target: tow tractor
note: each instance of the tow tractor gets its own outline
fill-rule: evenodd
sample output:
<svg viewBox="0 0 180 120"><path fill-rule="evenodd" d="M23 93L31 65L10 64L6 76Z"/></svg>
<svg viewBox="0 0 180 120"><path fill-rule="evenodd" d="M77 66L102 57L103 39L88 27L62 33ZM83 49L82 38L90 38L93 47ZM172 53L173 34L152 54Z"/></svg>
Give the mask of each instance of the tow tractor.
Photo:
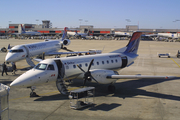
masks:
<svg viewBox="0 0 180 120"><path fill-rule="evenodd" d="M159 58L163 56L168 56L166 57L170 58L170 53L165 53L167 54L158 54Z"/></svg>

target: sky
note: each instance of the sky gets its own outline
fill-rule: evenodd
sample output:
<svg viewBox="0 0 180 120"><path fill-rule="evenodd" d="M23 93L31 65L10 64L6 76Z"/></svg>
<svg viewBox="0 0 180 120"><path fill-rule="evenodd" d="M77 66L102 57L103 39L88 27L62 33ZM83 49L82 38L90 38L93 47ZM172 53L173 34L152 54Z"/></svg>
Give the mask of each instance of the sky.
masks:
<svg viewBox="0 0 180 120"><path fill-rule="evenodd" d="M128 25L139 25L139 28L148 29L180 29L180 0L1 0L0 5L0 28L4 28L8 27L9 23L12 24L41 24L43 20L49 20L52 22L52 26L60 28L68 27L72 28L73 27L79 27L79 25L92 25L96 28L124 28Z"/></svg>

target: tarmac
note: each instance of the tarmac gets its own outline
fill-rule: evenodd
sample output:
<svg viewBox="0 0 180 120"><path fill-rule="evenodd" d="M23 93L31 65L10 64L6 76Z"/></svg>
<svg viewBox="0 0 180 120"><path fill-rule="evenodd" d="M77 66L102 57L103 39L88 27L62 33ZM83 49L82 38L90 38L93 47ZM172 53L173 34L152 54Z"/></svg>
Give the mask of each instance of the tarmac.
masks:
<svg viewBox="0 0 180 120"><path fill-rule="evenodd" d="M107 89L108 85L104 85L87 82L86 86L95 86L95 104L92 106L84 108L79 110L75 110L70 108L70 101L68 97L60 94L56 87L55 83L40 85L42 86L37 86L35 91L40 97L29 98L29 95L31 91L29 88L11 88L9 96L9 115L11 120L80 120L78 119L85 120L132 120L179 120L180 116L180 59L176 57L177 51L180 50L180 42L145 41L141 41L138 52L139 56L135 61L133 65L125 68L119 71L119 74L130 75L140 74L145 75L157 75L178 76L174 79L123 79L119 80L115 83L116 91L115 93L109 93ZM86 51L90 49L98 49L103 50L103 54L120 48L126 46L128 42L127 40L122 40L118 41L114 40L71 40L71 44L66 48L76 51ZM10 72L6 75L0 77L0 82L4 84L8 85L20 75L25 72L26 72L29 67L25 60L16 63L17 68L16 75L14 75ZM34 40L4 39L0 39L0 48L7 47L9 43L13 46L20 44L24 44L43 41L41 40ZM83 80L75 80L71 83L67 83L69 91L70 90L79 88L83 83ZM160 58L158 57L157 53L170 53L171 58L164 57ZM0 63L3 63L5 58L6 54L1 52L0 55ZM7 65L11 67L11 64Z"/></svg>

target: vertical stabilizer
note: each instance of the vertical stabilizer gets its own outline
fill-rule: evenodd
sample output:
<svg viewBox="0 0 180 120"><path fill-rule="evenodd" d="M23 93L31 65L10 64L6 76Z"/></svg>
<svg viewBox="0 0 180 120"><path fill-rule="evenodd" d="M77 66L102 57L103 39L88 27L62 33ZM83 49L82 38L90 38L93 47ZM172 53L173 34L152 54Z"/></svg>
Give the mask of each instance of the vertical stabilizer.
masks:
<svg viewBox="0 0 180 120"><path fill-rule="evenodd" d="M25 29L23 27L21 23L21 29L23 33L25 33Z"/></svg>
<svg viewBox="0 0 180 120"><path fill-rule="evenodd" d="M67 36L67 33L68 27L65 27L64 30L62 38L63 41Z"/></svg>
<svg viewBox="0 0 180 120"><path fill-rule="evenodd" d="M127 47L127 48L124 53L133 53L137 54L138 49L139 45L142 32L137 32L133 33L133 34L129 42L126 47Z"/></svg>

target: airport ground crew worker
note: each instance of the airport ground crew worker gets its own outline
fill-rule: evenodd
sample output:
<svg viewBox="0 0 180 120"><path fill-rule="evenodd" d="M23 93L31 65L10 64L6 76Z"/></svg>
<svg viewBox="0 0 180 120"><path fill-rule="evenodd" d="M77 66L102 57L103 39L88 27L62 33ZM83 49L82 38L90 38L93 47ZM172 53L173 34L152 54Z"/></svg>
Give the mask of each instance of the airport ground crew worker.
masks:
<svg viewBox="0 0 180 120"><path fill-rule="evenodd" d="M2 65L2 70L3 68L2 73L2 77L5 71L6 75L8 75L7 72L7 67L5 63L5 61Z"/></svg>
<svg viewBox="0 0 180 120"><path fill-rule="evenodd" d="M12 74L14 74L15 76L16 66L14 62L12 64L12 70L13 68Z"/></svg>

